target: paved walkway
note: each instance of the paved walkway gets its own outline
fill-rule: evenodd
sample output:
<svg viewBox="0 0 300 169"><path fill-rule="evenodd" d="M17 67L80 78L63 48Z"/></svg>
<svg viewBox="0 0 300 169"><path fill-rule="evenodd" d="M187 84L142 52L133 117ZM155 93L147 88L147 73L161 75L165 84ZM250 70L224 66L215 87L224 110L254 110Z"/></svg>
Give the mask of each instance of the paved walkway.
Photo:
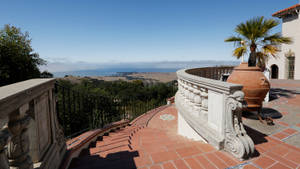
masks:
<svg viewBox="0 0 300 169"><path fill-rule="evenodd" d="M254 141L256 150L255 157L247 161L239 161L226 152L218 151L208 144L191 140L177 135L177 111L174 106L164 107L149 112L140 118L132 125L114 132L109 133L107 136L99 137L97 142L90 145L90 148L82 152L79 158L73 160L70 168L75 169L89 169L98 168L121 169L132 168L155 169L174 169L227 168L270 168L275 169L296 168L300 168L300 148L298 148L300 144L296 141L289 141L299 137L299 128L300 99L299 95L294 90L290 97L284 97L278 93L273 95L273 100L264 106L270 108L263 110L265 114L272 112L276 112L278 116L274 126L268 126L259 122L259 121L250 117L243 118L246 124L246 128L247 132ZM300 88L299 83L292 84L277 81L271 84L273 88L287 86L286 90L290 90ZM251 123L256 125L251 126Z"/></svg>
<svg viewBox="0 0 300 169"><path fill-rule="evenodd" d="M270 116L274 119L275 123L273 126L263 125L257 120L256 116L251 115L243 120L243 123L255 130L261 134L265 135L269 135L271 137L282 141L300 148L300 80L272 80L271 83L270 102L264 104L263 112L263 116Z"/></svg>

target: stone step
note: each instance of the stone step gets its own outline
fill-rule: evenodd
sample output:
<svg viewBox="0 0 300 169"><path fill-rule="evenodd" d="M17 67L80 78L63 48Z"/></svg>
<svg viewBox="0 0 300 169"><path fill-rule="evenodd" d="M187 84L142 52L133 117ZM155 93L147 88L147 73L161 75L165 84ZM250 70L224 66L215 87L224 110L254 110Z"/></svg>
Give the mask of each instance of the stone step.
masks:
<svg viewBox="0 0 300 169"><path fill-rule="evenodd" d="M97 154L108 151L114 151L114 149L118 149L123 148L130 150L129 143L127 139L126 141L116 142L112 142L111 144L107 144L104 146L99 146L99 147L97 146L93 148L90 148L90 153L91 155L96 154Z"/></svg>
<svg viewBox="0 0 300 169"><path fill-rule="evenodd" d="M97 141L95 147L103 147L101 148L117 145L121 144L119 143L123 144L125 143L129 144L132 142L129 142L129 138L128 137L124 138L115 140L109 140Z"/></svg>

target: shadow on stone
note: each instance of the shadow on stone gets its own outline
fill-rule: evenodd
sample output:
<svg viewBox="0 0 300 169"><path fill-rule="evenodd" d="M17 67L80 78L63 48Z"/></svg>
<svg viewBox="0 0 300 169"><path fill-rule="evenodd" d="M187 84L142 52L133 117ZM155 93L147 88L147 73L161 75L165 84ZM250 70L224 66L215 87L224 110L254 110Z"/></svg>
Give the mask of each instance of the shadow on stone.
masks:
<svg viewBox="0 0 300 169"><path fill-rule="evenodd" d="M268 117L271 117L273 119L278 119L282 117L282 114L278 111L274 109L270 108L262 108L261 117L264 119ZM244 111L243 113L243 117L256 120L259 120L257 114L257 112Z"/></svg>
<svg viewBox="0 0 300 169"><path fill-rule="evenodd" d="M281 97L283 97L290 98L294 96L292 95L296 95L300 94L300 92L295 90L289 90L281 88L271 88L270 91L270 101L275 100Z"/></svg>
<svg viewBox="0 0 300 169"><path fill-rule="evenodd" d="M136 169L137 167L134 161L134 157L138 157L139 155L138 151L131 152L127 151L121 151L123 152L112 153L107 155L106 158L101 157L98 155L91 155L73 159L69 167L69 169L76 168L81 168L96 169L100 168L119 169Z"/></svg>
<svg viewBox="0 0 300 169"><path fill-rule="evenodd" d="M251 138L253 141L255 145L260 144L267 142L269 141L266 139L265 138L267 135L260 132L248 126L244 125L244 127L247 133Z"/></svg>
<svg viewBox="0 0 300 169"><path fill-rule="evenodd" d="M244 127L247 133L252 140L253 140L254 144L255 145L256 145L268 142L268 140L264 138L267 136L267 135L260 132L252 128L245 125L244 126ZM260 154L255 148L255 151L252 157L256 157L260 155Z"/></svg>

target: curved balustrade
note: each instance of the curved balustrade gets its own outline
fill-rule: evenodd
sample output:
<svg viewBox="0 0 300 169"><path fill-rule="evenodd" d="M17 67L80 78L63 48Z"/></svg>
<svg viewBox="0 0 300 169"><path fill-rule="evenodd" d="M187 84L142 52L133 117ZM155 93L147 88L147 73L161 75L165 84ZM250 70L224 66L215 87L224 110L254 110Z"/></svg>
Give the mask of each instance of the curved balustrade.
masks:
<svg viewBox="0 0 300 169"><path fill-rule="evenodd" d="M226 66L224 69L220 68L215 68L180 70L177 72L178 80L178 91L175 97L175 103L178 110L178 130L179 134L192 138L205 141L212 145L218 149L223 149L229 152L239 159L248 159L254 152L254 146L253 142L244 129L241 118L241 112L244 105L244 93L241 91L243 86L229 83L213 79L221 79L222 74L230 72L231 68ZM212 73L206 73L208 72L214 72ZM208 78L210 76L213 78Z"/></svg>

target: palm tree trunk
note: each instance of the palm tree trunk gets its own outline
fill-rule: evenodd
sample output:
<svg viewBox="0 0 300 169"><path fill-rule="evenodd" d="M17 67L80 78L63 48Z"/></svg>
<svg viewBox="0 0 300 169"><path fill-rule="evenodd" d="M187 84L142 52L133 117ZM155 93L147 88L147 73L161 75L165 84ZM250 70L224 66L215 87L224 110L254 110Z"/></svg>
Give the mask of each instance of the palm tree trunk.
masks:
<svg viewBox="0 0 300 169"><path fill-rule="evenodd" d="M250 49L251 52L248 60L248 66L251 67L252 66L256 66L256 57L257 59L256 54L256 46L257 48L256 44L252 43L254 44L251 44Z"/></svg>

